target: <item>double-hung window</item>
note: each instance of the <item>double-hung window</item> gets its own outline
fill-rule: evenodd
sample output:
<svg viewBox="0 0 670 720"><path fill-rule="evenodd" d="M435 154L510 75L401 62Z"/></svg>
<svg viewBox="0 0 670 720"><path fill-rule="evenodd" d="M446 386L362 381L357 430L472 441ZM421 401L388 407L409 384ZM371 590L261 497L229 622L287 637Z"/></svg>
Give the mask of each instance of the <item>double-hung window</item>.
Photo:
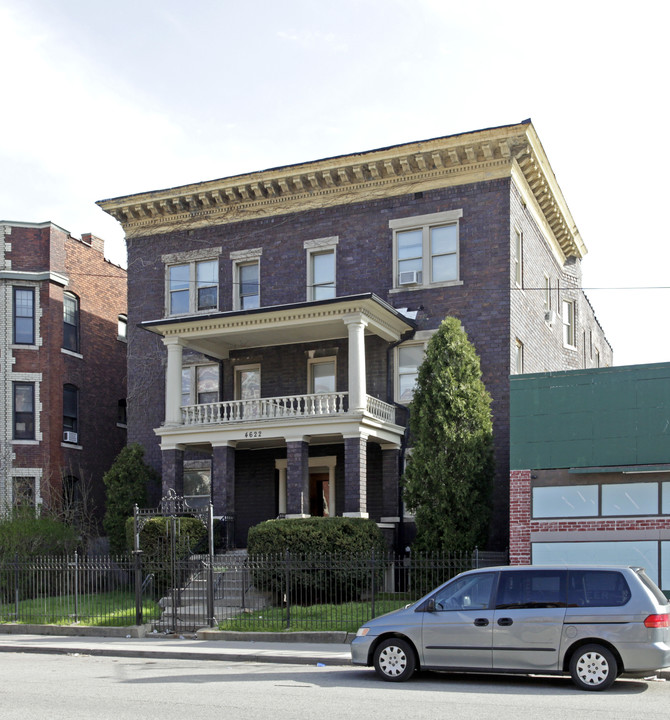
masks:
<svg viewBox="0 0 670 720"><path fill-rule="evenodd" d="M419 287L442 286L460 283L459 256L459 220L462 215L462 209L425 215L391 220L389 226L393 233L394 263L394 289L410 289Z"/></svg>
<svg viewBox="0 0 670 720"><path fill-rule="evenodd" d="M80 353L79 334L79 320L80 316L79 309L79 299L74 295L70 293L64 293L63 300L63 343L62 347L66 350L77 353Z"/></svg>
<svg viewBox="0 0 670 720"><path fill-rule="evenodd" d="M418 377L419 368L424 359L425 351L425 347L422 342L421 344L408 344L399 346L396 350L396 361L397 365L396 382L396 396L399 402L403 404L408 404L412 401Z"/></svg>
<svg viewBox="0 0 670 720"><path fill-rule="evenodd" d="M168 290L169 302L168 309L169 315L177 315L218 309L218 260L209 259L205 260L170 265L168 269Z"/></svg>
<svg viewBox="0 0 670 720"><path fill-rule="evenodd" d="M249 310L261 307L260 292L260 259L262 255L262 248L251 248L243 250L230 252L230 257L233 262L233 310Z"/></svg>
<svg viewBox="0 0 670 720"><path fill-rule="evenodd" d="M79 438L78 416L79 392L76 386L67 383L63 388L63 442L78 444Z"/></svg>
<svg viewBox="0 0 670 720"><path fill-rule="evenodd" d="M35 345L35 293L33 288L13 287L13 340L14 344L18 344Z"/></svg>
<svg viewBox="0 0 670 720"><path fill-rule="evenodd" d="M563 300L562 305L563 340L564 346L575 347L576 343L575 326L575 305L573 301Z"/></svg>
<svg viewBox="0 0 670 720"><path fill-rule="evenodd" d="M513 257L514 279L515 285L520 288L523 287L523 237L521 232L518 228L514 228L514 253Z"/></svg>
<svg viewBox="0 0 670 720"><path fill-rule="evenodd" d="M311 359L309 362L309 393L313 394L334 393L336 390L336 362L334 357L319 359Z"/></svg>
<svg viewBox="0 0 670 720"><path fill-rule="evenodd" d="M313 301L325 300L336 297L336 248L340 239L336 236L308 240L304 242L304 247L307 253L307 301Z"/></svg>
<svg viewBox="0 0 670 720"><path fill-rule="evenodd" d="M13 439L18 440L31 440L35 439L35 387L34 383L28 382L13 382Z"/></svg>
<svg viewBox="0 0 670 720"><path fill-rule="evenodd" d="M186 367L182 369L182 405L207 404L219 402L220 397L220 372L219 365L215 364L209 364Z"/></svg>

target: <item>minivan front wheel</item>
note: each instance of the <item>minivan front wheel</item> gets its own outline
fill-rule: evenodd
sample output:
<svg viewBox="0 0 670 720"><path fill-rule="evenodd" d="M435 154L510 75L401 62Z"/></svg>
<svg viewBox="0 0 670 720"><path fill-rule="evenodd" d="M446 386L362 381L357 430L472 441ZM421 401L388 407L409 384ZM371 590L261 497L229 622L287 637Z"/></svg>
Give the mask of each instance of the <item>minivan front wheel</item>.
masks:
<svg viewBox="0 0 670 720"><path fill-rule="evenodd" d="M397 682L409 679L415 670L416 664L414 650L407 641L397 638L390 638L381 642L374 651L373 662L377 674L384 680Z"/></svg>
<svg viewBox="0 0 670 720"><path fill-rule="evenodd" d="M597 691L604 690L611 686L619 673L616 659L610 650L597 644L583 646L576 650L570 661L570 671L573 682L581 689Z"/></svg>

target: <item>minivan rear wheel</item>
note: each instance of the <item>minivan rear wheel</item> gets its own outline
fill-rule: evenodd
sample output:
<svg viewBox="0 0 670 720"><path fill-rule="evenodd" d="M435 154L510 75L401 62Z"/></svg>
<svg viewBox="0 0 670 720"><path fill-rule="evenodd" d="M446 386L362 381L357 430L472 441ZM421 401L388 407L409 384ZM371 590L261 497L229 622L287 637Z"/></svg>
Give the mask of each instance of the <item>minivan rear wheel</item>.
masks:
<svg viewBox="0 0 670 720"><path fill-rule="evenodd" d="M611 651L597 643L579 647L574 653L570 661L570 672L574 684L581 689L595 691L605 690L612 685L619 673L616 659Z"/></svg>
<svg viewBox="0 0 670 720"><path fill-rule="evenodd" d="M374 651L373 663L377 673L383 680L397 682L404 681L410 678L416 668L416 661L413 648L407 641L397 638L390 638L381 642Z"/></svg>

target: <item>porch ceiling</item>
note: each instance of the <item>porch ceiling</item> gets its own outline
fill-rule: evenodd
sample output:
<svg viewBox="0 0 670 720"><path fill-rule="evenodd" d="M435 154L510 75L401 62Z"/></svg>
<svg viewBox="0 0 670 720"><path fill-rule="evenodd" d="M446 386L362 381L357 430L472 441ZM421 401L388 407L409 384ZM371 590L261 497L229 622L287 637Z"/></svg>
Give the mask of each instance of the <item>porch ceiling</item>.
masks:
<svg viewBox="0 0 670 720"><path fill-rule="evenodd" d="M177 340L185 346L214 357L226 358L231 350L333 340L348 337L347 320L360 318L367 323L365 330L366 334L374 334L390 342L399 341L403 334L415 328L415 323L372 292L320 301L290 304L244 311L221 312L175 317L143 322L139 326L167 339Z"/></svg>

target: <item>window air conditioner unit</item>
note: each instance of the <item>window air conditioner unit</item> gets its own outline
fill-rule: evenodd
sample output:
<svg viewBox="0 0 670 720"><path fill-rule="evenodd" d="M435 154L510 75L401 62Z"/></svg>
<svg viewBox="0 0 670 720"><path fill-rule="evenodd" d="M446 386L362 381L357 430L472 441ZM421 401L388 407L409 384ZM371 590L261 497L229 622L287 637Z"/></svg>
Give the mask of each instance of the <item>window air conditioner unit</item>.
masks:
<svg viewBox="0 0 670 720"><path fill-rule="evenodd" d="M78 441L78 434L75 432L69 431L65 431L63 434L63 441L66 442L73 443L77 443Z"/></svg>
<svg viewBox="0 0 670 720"><path fill-rule="evenodd" d="M398 282L399 285L408 285L419 284L421 281L421 271L405 271L399 273Z"/></svg>
<svg viewBox="0 0 670 720"><path fill-rule="evenodd" d="M544 316L545 322L546 322L551 326L556 322L557 316L556 312L553 310L546 312Z"/></svg>

